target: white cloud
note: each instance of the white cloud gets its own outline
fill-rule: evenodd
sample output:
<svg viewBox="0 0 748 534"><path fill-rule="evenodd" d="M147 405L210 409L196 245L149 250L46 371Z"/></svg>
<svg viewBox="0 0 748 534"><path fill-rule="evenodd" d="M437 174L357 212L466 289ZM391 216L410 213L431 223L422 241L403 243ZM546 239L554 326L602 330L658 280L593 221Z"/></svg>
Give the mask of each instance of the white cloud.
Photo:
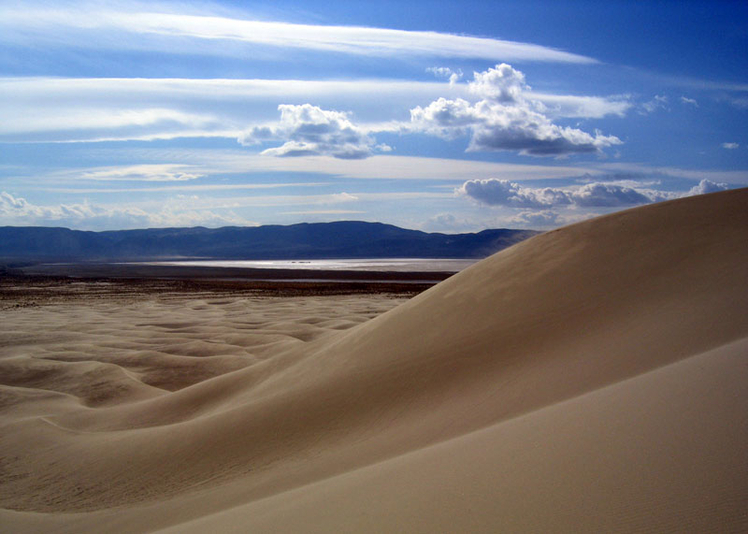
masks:
<svg viewBox="0 0 748 534"><path fill-rule="evenodd" d="M523 228L544 229L564 224L564 219L556 212L550 210L534 211L529 210L521 212L510 219L510 223Z"/></svg>
<svg viewBox="0 0 748 534"><path fill-rule="evenodd" d="M578 190L572 193L572 200L575 205L583 207L615 207L630 206L667 200L675 197L666 193L652 190L638 189L605 183L591 183L583 186Z"/></svg>
<svg viewBox="0 0 748 534"><path fill-rule="evenodd" d="M470 91L480 99L474 104L461 98L453 99L439 98L424 108L419 106L411 110L411 124L417 130L447 138L471 134L468 151L517 151L522 154L540 156L562 156L570 154L599 152L603 148L622 143L620 139L597 132L593 135L578 129L555 124L544 113L547 108L541 101L532 99L523 74L505 63L484 72L474 74L474 80L468 84Z"/></svg>
<svg viewBox="0 0 748 534"><path fill-rule="evenodd" d="M676 198L680 195L648 189L640 189L605 183L589 183L577 188L529 188L508 180L486 179L484 180L469 180L456 190L458 194L472 199L483 205L518 208L545 209L562 206L591 207L622 207L643 204Z"/></svg>
<svg viewBox="0 0 748 534"><path fill-rule="evenodd" d="M721 144L722 148L730 150L733 150L739 148L739 144L734 142L726 142Z"/></svg>
<svg viewBox="0 0 748 534"><path fill-rule="evenodd" d="M728 185L724 183L716 183L711 181L707 179L704 179L699 182L699 184L690 189L686 196L705 194L722 191L728 189Z"/></svg>
<svg viewBox="0 0 748 534"><path fill-rule="evenodd" d="M633 105L627 95L618 95L610 97L563 95L546 94L528 91L525 96L531 100L536 101L544 105L543 114L549 117L566 118L602 118L608 116L624 117L626 113Z"/></svg>
<svg viewBox="0 0 748 534"><path fill-rule="evenodd" d="M134 159L151 161L167 158L192 165L201 173L208 174L287 172L315 173L333 175L343 178L366 179L434 180L457 181L482 178L486 176L521 181L544 179L560 179L575 178L588 173L593 177L604 172L580 166L570 166L502 163L470 160L393 155L375 155L369 158L356 160L338 159L320 156L302 156L294 158L271 158L238 150L192 149L171 149L167 150L149 149L128 150L127 155Z"/></svg>
<svg viewBox="0 0 748 534"><path fill-rule="evenodd" d="M300 211L293 211L281 212L281 214L286 215L340 215L361 214L366 213L365 211L351 210L304 210Z"/></svg>
<svg viewBox="0 0 748 534"><path fill-rule="evenodd" d="M461 216L457 216L451 213L442 213L431 217L419 226L422 230L431 232L458 233L473 231L478 227L483 227L483 225L477 222Z"/></svg>
<svg viewBox="0 0 748 534"><path fill-rule="evenodd" d="M653 99L640 105L639 114L649 114L654 112L660 109L668 110L668 97L664 95L656 95Z"/></svg>
<svg viewBox="0 0 748 534"><path fill-rule="evenodd" d="M269 183L247 184L219 184L185 185L181 183L174 183L169 185L141 187L137 186L118 188L108 187L46 187L40 188L46 192L76 194L109 193L121 193L165 192L188 191L197 191L201 192L220 191L260 190L282 188L306 188L328 186L332 184L324 182L298 182L296 183ZM76 176L70 173L63 173L68 176ZM30 190L37 190L33 186Z"/></svg>
<svg viewBox="0 0 748 534"><path fill-rule="evenodd" d="M698 102L694 99L683 96L681 96L679 100L682 104L686 105L690 105L694 107L698 108L699 106Z"/></svg>
<svg viewBox="0 0 748 534"><path fill-rule="evenodd" d="M170 139L181 137L238 137L247 124L275 120L279 102L300 103L313 99L321 108L343 106L367 117L369 122L377 121L373 128L359 125L363 131L396 129L400 126L381 122L383 118L405 114L410 107L440 94L460 94L468 90L461 85L449 86L442 83L377 80L339 81L230 79L50 78L0 78L0 117L0 140L11 142L85 141Z"/></svg>
<svg viewBox="0 0 748 534"><path fill-rule="evenodd" d="M704 179L722 182L744 186L748 186L748 171L744 170L696 170L671 167L647 166L642 164L613 162L614 163L600 163L595 165L595 169L597 173L616 172L622 171L627 172L640 173L646 175L660 175L697 181Z"/></svg>
<svg viewBox="0 0 748 534"><path fill-rule="evenodd" d="M68 6L65 10L27 5L20 7L5 6L0 9L1 40L7 42L53 42L56 46L67 45L87 48L93 46L120 49L143 49L182 52L188 47L212 54L230 54L224 44L228 41L241 45L279 47L384 57L432 56L437 57L516 60L590 64L597 61L588 57L534 44L425 31L410 31L350 26L328 26L254 20L244 18L182 12L177 13L136 3L123 9L102 9L100 3L82 3L76 7Z"/></svg>
<svg viewBox="0 0 748 534"><path fill-rule="evenodd" d="M156 101L163 103L197 99L201 100L201 107L211 101L235 101L244 103L255 100L265 100L269 97L276 97L283 100L313 97L317 99L327 97L339 99L351 94L360 97L368 97L374 92L391 98L412 95L418 99L438 96L443 90L458 91L461 87L445 87L444 83L385 79L371 80L313 80L291 79L228 79L222 78L202 79L180 78L93 78L5 77L0 79L0 88L13 102L36 103L44 96L51 97L55 104L80 104L81 97L99 102L115 99L120 102L135 103L146 101Z"/></svg>
<svg viewBox="0 0 748 534"><path fill-rule="evenodd" d="M461 69L454 71L450 68L446 67L430 67L425 70L428 72L433 73L436 77L448 79L450 84L453 85L459 81L463 77L463 73Z"/></svg>
<svg viewBox="0 0 748 534"><path fill-rule="evenodd" d="M239 142L245 146L273 140L281 140L286 142L281 146L264 150L261 154L284 157L319 155L326 155L341 159L362 159L370 156L377 147L375 140L350 121L347 113L331 110L325 110L310 104L301 105L280 105L281 119L275 124L254 127L239 136Z"/></svg>
<svg viewBox="0 0 748 534"><path fill-rule="evenodd" d="M131 228L189 226L201 225L214 227L229 225L250 225L255 224L230 212L221 214L202 209L182 208L182 198L178 202L166 203L158 211L147 211L139 207L98 205L87 202L74 204L63 204L48 206L32 204L24 199L3 191L0 195L0 225L43 225L60 226L88 230L98 230Z"/></svg>
<svg viewBox="0 0 748 534"><path fill-rule="evenodd" d="M511 103L516 103L523 99L523 93L529 91L530 87L526 85L524 73L514 69L508 64L502 63L483 72L474 72L474 80L468 84L471 92L484 99L500 102Z"/></svg>
<svg viewBox="0 0 748 534"><path fill-rule="evenodd" d="M143 164L139 165L134 165L102 168L81 172L77 177L85 180L108 181L188 181L198 179L204 176L187 165L179 164Z"/></svg>
<svg viewBox="0 0 748 534"><path fill-rule="evenodd" d="M355 195L343 192L341 193L310 195L270 195L215 197L199 197L194 200L190 199L180 199L179 208L200 210L213 209L236 209L252 207L256 208L331 205L356 202L362 195ZM149 203L146 207L155 209L159 207L161 203Z"/></svg>
<svg viewBox="0 0 748 534"><path fill-rule="evenodd" d="M483 205L527 209L518 216L517 222L528 222L537 215L536 221L550 220L550 208L620 208L670 200L684 197L721 191L728 189L728 184L714 182L703 178L699 184L684 192L662 191L646 187L647 183L643 181L637 188L613 182L591 182L578 187L556 188L537 188L527 187L507 180L485 179L483 180L468 180L455 190L458 195L467 197ZM561 219L554 220L557 224ZM546 226L554 223L548 222Z"/></svg>
<svg viewBox="0 0 748 534"><path fill-rule="evenodd" d="M185 135L189 132L219 132L223 125L216 117L203 113L196 113L166 108L136 108L100 107L97 103L90 106L79 103L66 107L59 103L48 110L49 101L41 97L39 110L32 105L24 105L24 99L15 100L11 98L0 105L0 111L4 116L4 120L0 122L0 139L27 141L78 141L85 140L145 138L151 136L164 136Z"/></svg>
<svg viewBox="0 0 748 534"><path fill-rule="evenodd" d="M568 192L559 189L547 188L527 188L507 180L487 179L483 180L468 180L457 190L458 194L466 196L482 204L491 205L499 205L517 208L539 208L557 205L567 205L572 203Z"/></svg>
<svg viewBox="0 0 748 534"><path fill-rule="evenodd" d="M474 96L469 84L460 83L416 82L397 80L347 80L335 81L301 80L141 78L0 78L0 117L0 139L12 142L78 141L171 139L181 137L238 137L247 124L275 120L278 102L299 103L312 101L322 109L355 109L358 129L366 133L407 131L410 125L397 119L415 106L447 96L451 100ZM631 105L623 96L605 97L542 94L529 92L524 96L536 105L546 117L598 118L610 115L622 116Z"/></svg>
<svg viewBox="0 0 748 534"><path fill-rule="evenodd" d="M575 181L582 184L586 184L600 182L610 185L615 185L635 189L650 188L662 185L662 180L643 173L632 173L620 172L601 175L591 175L586 173L582 176L577 178Z"/></svg>

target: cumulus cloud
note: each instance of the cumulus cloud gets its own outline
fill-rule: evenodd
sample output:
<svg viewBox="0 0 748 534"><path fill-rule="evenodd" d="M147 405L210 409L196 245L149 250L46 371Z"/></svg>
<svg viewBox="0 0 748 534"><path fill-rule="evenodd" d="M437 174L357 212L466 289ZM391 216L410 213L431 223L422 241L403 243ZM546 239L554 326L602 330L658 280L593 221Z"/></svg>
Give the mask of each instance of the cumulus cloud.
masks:
<svg viewBox="0 0 748 534"><path fill-rule="evenodd" d="M672 198L665 194L651 190L639 190L629 187L605 183L592 183L584 186L570 195L574 204L583 207L613 207L630 206L665 200Z"/></svg>
<svg viewBox="0 0 748 534"><path fill-rule="evenodd" d="M0 224L9 225L39 225L62 226L87 230L98 230L130 228L191 226L199 225L206 226L247 225L254 224L231 213L220 214L207 210L184 208L184 199L180 199L176 202L164 204L158 212L147 212L138 207L120 206L105 206L92 204L88 202L73 204L45 205L34 204L21 197L2 191L0 195Z"/></svg>
<svg viewBox="0 0 748 534"><path fill-rule="evenodd" d="M281 113L280 121L270 125L256 126L240 135L239 142L244 145L250 145L276 140L285 141L281 146L264 150L261 154L282 157L325 155L341 159L361 159L371 156L375 150L388 151L390 147L383 145L376 145L375 140L362 129L351 122L347 113L331 110L326 110L310 104L296 105L283 104L277 107Z"/></svg>
<svg viewBox="0 0 748 534"><path fill-rule="evenodd" d="M461 69L455 71L450 68L446 67L430 67L425 70L435 75L436 77L448 79L450 84L455 84L463 77L463 73Z"/></svg>
<svg viewBox="0 0 748 534"><path fill-rule="evenodd" d="M477 221L450 213L441 213L431 217L419 226L422 230L432 232L454 233L474 231L477 228L486 228L486 223Z"/></svg>
<svg viewBox="0 0 748 534"><path fill-rule="evenodd" d="M503 102L514 103L522 100L522 93L531 89L526 83L524 74L507 64L503 63L482 72L474 72L474 79L469 85L469 91L483 98L498 102Z"/></svg>
<svg viewBox="0 0 748 534"><path fill-rule="evenodd" d="M474 103L460 98L454 99L440 98L425 107L411 108L411 125L415 130L447 138L471 134L468 151L517 151L522 154L540 156L562 156L570 154L599 152L603 148L622 143L616 136L606 136L597 131L593 135L578 129L555 124L545 113L547 108L540 100L532 98L523 73L506 64L501 64L484 72L475 72L473 81L468 84L469 91L479 100Z"/></svg>
<svg viewBox="0 0 748 534"><path fill-rule="evenodd" d="M730 150L733 150L739 148L739 144L734 142L726 142L721 144L722 148Z"/></svg>
<svg viewBox="0 0 748 534"><path fill-rule="evenodd" d="M632 206L676 198L678 195L647 189L638 189L609 183L590 183L576 189L544 188L531 188L506 180L488 179L484 180L467 180L456 192L460 195L465 196L485 205L519 208L545 209L562 206L593 207L619 207Z"/></svg>
<svg viewBox="0 0 748 534"><path fill-rule="evenodd" d="M547 188L528 188L507 180L488 179L484 180L468 180L457 190L458 194L464 195L486 205L499 205L518 208L541 208L556 205L569 205L571 201L568 193L559 189Z"/></svg>
<svg viewBox="0 0 748 534"><path fill-rule="evenodd" d="M726 190L728 189L728 185L724 183L716 183L707 179L704 179L699 182L699 184L690 189L687 195L690 196L711 193Z"/></svg>
<svg viewBox="0 0 748 534"><path fill-rule="evenodd" d="M510 223L517 226L529 228L545 228L559 225L564 222L558 213L550 210L534 211L528 211L530 210L521 212L510 219Z"/></svg>
<svg viewBox="0 0 748 534"><path fill-rule="evenodd" d="M469 198L480 204L490 206L499 206L529 210L518 215L517 222L528 222L538 214L543 214L541 218L533 219L539 221L550 220L552 208L566 207L579 208L621 208L675 199L684 197L721 191L728 189L728 184L715 182L703 178L699 184L684 192L661 191L642 186L646 183L633 187L613 182L594 182L585 184L579 187L559 188L540 188L526 187L512 181L495 179L482 180L468 180L455 190L458 195ZM547 222L546 226L554 223Z"/></svg>

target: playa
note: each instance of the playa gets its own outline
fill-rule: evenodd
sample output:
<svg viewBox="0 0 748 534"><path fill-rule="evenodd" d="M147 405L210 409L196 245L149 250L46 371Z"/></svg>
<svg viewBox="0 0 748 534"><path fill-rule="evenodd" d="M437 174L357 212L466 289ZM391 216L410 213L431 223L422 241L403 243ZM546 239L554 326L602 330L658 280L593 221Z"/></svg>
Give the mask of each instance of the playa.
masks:
<svg viewBox="0 0 748 534"><path fill-rule="evenodd" d="M0 289L0 459L0 530L19 532L617 532L650 531L737 532L748 530L748 313L748 188L652 205L580 223L531 238L442 280L424 280L423 273L365 274L356 279L298 282L298 272L280 274L274 282L250 273L203 271L116 272L89 265L71 280L49 270L31 278L5 276Z"/></svg>

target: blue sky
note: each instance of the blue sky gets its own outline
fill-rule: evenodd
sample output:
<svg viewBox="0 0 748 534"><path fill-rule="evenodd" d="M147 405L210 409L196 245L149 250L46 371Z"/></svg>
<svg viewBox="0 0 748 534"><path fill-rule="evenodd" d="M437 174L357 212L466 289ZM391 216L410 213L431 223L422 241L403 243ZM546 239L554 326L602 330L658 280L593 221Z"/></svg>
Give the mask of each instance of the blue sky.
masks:
<svg viewBox="0 0 748 534"><path fill-rule="evenodd" d="M226 226L342 220L378 221L429 231L460 232L502 227L548 229L625 208L668 199L748 185L748 5L744 2L506 2L502 1L252 2L53 2L0 0L0 225L46 225L91 230L176 226Z"/></svg>

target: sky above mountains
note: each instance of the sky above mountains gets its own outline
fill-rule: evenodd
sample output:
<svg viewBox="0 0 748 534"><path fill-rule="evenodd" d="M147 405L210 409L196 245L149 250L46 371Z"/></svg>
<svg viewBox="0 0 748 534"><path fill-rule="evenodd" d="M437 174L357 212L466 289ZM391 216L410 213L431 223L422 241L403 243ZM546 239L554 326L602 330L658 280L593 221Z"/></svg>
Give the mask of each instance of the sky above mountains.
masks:
<svg viewBox="0 0 748 534"><path fill-rule="evenodd" d="M500 227L547 229L620 209L688 195L748 186L748 4L741 2L622 2L386 1L330 3L291 1L261 2L0 2L0 225L43 225L95 230L175 226L221 226L349 220L379 221L427 231L460 232Z"/></svg>

